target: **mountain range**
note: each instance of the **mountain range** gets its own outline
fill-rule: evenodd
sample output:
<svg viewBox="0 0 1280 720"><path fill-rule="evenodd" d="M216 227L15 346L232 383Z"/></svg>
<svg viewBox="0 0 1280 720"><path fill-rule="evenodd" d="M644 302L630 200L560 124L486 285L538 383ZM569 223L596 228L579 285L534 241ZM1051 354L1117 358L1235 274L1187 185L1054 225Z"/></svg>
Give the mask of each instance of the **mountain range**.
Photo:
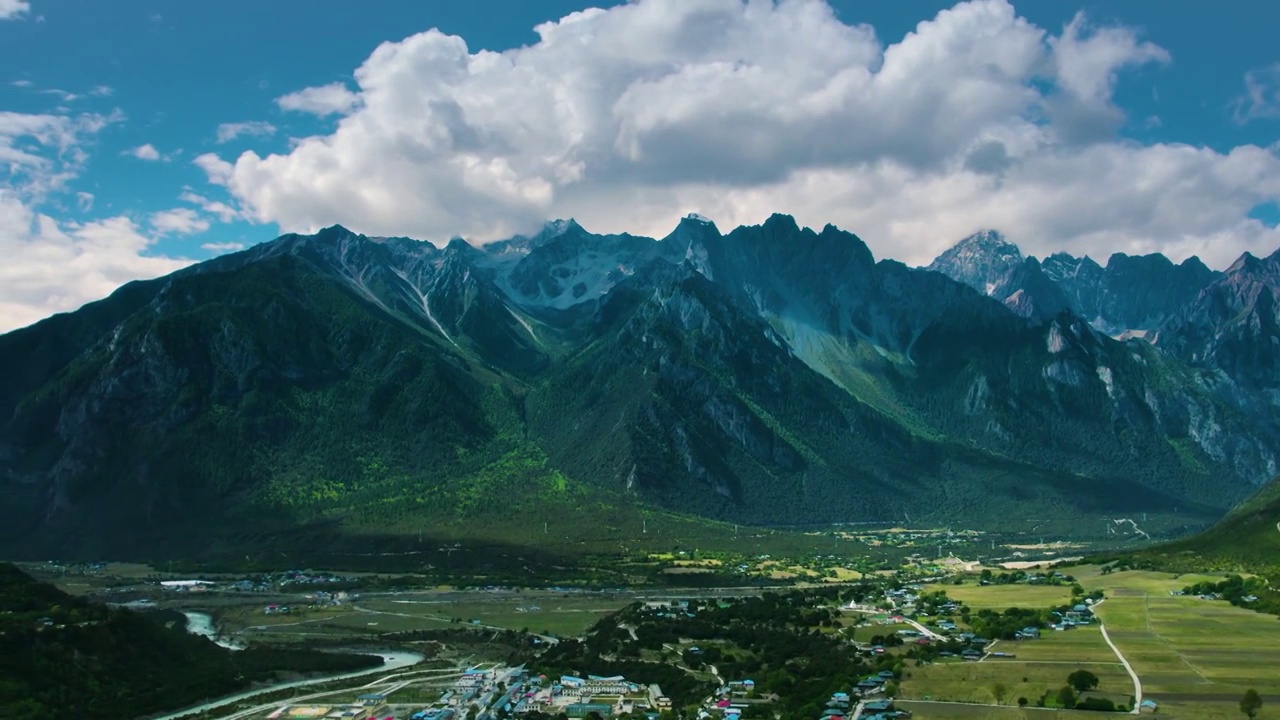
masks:
<svg viewBox="0 0 1280 720"><path fill-rule="evenodd" d="M693 214L662 239L590 233L572 220L549 223L538 233L477 247L458 239L441 248L411 239L364 237L336 225L309 236L294 234L157 279L128 284L106 299L0 337L0 546L14 556L179 556L275 545L362 547L388 537L527 537L554 524L568 534L652 509L735 523L798 526L905 520L993 530L1088 535L1106 532L1108 518L1145 514L1150 532L1207 525L1277 472L1277 299L1280 259L1246 256L1221 274L1192 259L1177 266L1161 256L1113 256L1104 267L1085 257L1028 258L994 231L974 234L922 269L875 257L858 237L829 225L816 232L783 215L726 233Z"/></svg>

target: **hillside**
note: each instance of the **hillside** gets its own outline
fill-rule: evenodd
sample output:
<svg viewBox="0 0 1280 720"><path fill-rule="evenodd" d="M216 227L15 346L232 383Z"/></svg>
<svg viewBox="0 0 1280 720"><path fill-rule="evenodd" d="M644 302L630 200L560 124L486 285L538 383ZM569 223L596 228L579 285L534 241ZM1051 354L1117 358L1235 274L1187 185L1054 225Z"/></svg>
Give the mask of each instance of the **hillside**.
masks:
<svg viewBox="0 0 1280 720"><path fill-rule="evenodd" d="M0 718L75 717L124 720L182 707L244 688L253 682L271 679L278 670L340 672L379 665L381 658L294 650L278 651L256 647L235 654L205 638L187 633L182 616L114 609L81 600L35 580L10 564L0 564L0 633L6 651L0 653Z"/></svg>
<svg viewBox="0 0 1280 720"><path fill-rule="evenodd" d="M1206 569L1253 572L1280 578L1280 478L1276 478L1234 509L1208 530L1188 538L1152 548L1137 554L1137 559L1175 568Z"/></svg>
<svg viewBox="0 0 1280 720"><path fill-rule="evenodd" d="M875 259L860 238L829 225L817 232L777 214L763 224L722 232L693 215L662 240L590 233L573 221L550 223L539 233L477 248L457 239L444 248L403 238L369 238L335 226L312 236L290 235L153 281L128 285L102 301L0 337L0 547L11 557L137 558L258 557L422 555L432 563L457 561L449 544L460 539L487 547L486 556L512 566L644 539L646 512L717 531L713 522L798 526L900 521L1062 535L1103 534L1105 518L1145 513L1155 533L1209 524L1275 472L1280 426L1226 376L1209 377L1156 345L1115 340L1067 310L1036 261L1011 258L1011 282L1036 277L1031 295L1013 289L1000 301L942 274Z"/></svg>

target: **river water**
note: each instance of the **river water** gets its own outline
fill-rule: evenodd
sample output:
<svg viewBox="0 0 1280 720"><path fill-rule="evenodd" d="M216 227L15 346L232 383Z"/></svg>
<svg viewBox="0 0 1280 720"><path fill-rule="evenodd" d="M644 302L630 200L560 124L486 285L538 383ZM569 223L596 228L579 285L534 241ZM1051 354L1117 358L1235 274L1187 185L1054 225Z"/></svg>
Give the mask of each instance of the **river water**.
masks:
<svg viewBox="0 0 1280 720"><path fill-rule="evenodd" d="M231 639L219 635L210 615L203 613L187 611L181 611L187 619L187 631L192 634L203 636L208 638L220 646L232 650L243 650L245 646Z"/></svg>

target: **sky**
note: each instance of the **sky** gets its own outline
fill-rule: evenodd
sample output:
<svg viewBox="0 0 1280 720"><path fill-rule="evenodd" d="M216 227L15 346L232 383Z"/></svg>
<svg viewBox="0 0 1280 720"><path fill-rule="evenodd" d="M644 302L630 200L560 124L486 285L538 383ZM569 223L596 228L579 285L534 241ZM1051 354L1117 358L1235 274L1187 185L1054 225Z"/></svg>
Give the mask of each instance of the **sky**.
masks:
<svg viewBox="0 0 1280 720"><path fill-rule="evenodd" d="M686 213L699 212L725 230L784 212L815 228L831 223L860 235L878 256L922 265L967 234L993 227L1035 256L1063 251L1104 261L1113 252L1196 256L1222 269L1245 251L1267 256L1280 245L1280 50L1272 38L1280 4L1227 2L1212 10L1195 0L1121 0L1114 2L775 0L644 0L593 4L568 0L375 0L221 0L215 4L170 0L0 0L0 332L100 299L128 280L153 277L290 232L308 232L336 223L369 235L403 235L439 243L460 236L478 244L533 230L548 219L574 217L590 231L665 236Z"/></svg>

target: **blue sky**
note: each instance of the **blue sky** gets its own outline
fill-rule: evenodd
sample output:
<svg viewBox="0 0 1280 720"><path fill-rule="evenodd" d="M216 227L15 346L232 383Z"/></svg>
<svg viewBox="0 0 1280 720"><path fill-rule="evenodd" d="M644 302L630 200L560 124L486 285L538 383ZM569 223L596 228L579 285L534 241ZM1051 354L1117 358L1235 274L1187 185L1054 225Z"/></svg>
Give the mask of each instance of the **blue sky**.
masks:
<svg viewBox="0 0 1280 720"><path fill-rule="evenodd" d="M130 278L153 275L291 230L305 231L335 221L372 234L406 234L439 242L457 234L481 242L520 230L539 219L575 214L590 230L662 233L684 211L699 210L727 226L789 211L810 225L833 221L864 236L878 254L921 263L965 232L995 224L1031 252L1163 251L1177 258L1197 253L1219 268L1242 251L1274 250L1280 170L1272 144L1280 140L1280 54L1272 40L1280 5L1231 3L1213 11L1191 0L1100 3L981 2L974 6L922 1L790 0L646 0L566 25L554 47L533 28L595 4L562 0L356 3L349 0L180 2L176 0L0 0L0 147L25 154L0 179L0 251L19 260L0 272L0 331L96 298ZM282 96L341 82L352 101L342 107L290 109ZM478 52L521 49L502 57L518 70L483 70ZM923 21L931 22L905 60L892 59L896 47ZM433 27L466 41L466 53L440 39L406 40ZM876 82L841 81L843 70L865 66ZM399 43L382 64L365 64L380 43ZM848 93L837 107L821 104L833 92ZM874 38L848 30L861 24L874 28ZM1194 212L1180 192L1207 204Z"/></svg>

